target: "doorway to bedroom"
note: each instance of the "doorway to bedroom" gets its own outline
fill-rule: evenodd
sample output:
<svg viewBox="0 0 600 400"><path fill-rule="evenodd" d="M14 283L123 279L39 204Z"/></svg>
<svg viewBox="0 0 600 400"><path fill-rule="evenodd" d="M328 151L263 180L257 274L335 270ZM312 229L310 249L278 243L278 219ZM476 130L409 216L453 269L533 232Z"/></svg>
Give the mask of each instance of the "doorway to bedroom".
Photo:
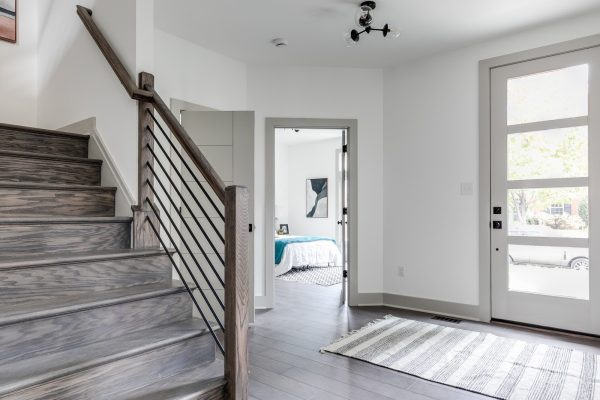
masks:
<svg viewBox="0 0 600 400"><path fill-rule="evenodd" d="M345 187L347 187L343 149L346 132L342 129L276 128L275 133L275 194L274 243L275 247L274 260L275 264L274 273L276 279L284 281L315 285L324 287L338 285L342 297L344 276L345 256L347 244L343 211L345 207Z"/></svg>
<svg viewBox="0 0 600 400"><path fill-rule="evenodd" d="M314 290L321 288L328 293L335 292L339 293L340 304L346 304L348 299L348 282L351 262L352 242L351 188L353 182L349 173L350 161L349 140L351 127L343 125L325 127L287 124L283 126L274 126L271 135L267 135L267 146L272 145L272 152L267 148L267 160L272 155L272 162L267 161L267 172L272 168L272 181L267 176L267 215L267 225L266 230L273 233L267 235L267 257L272 259L272 265L267 261L267 269L271 276L273 293L284 295L289 291ZM271 307L275 304L273 297Z"/></svg>

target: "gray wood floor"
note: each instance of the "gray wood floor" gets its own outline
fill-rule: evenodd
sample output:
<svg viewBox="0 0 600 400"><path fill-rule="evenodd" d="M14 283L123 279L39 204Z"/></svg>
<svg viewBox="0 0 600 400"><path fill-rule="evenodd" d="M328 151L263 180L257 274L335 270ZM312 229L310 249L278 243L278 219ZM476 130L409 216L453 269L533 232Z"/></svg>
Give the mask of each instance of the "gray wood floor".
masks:
<svg viewBox="0 0 600 400"><path fill-rule="evenodd" d="M384 399L420 400L483 399L488 397L434 383L408 375L337 355L319 353L318 349L340 336L386 314L419 320L430 320L432 315L383 307L371 307L351 308L339 306L340 285L327 287L276 280L276 307L272 310L257 312L256 322L250 328L250 398L254 400L341 399L373 400ZM479 331L492 332L499 335L600 353L600 340L555 334L506 325L493 325L464 321L457 325L440 321L429 321L435 323Z"/></svg>

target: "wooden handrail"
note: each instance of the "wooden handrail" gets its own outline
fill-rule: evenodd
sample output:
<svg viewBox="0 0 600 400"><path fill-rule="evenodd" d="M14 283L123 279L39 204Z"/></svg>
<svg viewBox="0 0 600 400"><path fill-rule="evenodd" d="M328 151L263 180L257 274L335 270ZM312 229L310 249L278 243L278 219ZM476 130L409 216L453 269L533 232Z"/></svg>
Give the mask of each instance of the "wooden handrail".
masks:
<svg viewBox="0 0 600 400"><path fill-rule="evenodd" d="M155 178L147 166L153 164L154 128L153 112L158 113L178 142L206 180L225 207L225 230L224 234L225 254L224 266L225 270L225 338L224 371L226 380L225 393L225 400L248 400L248 354L247 343L249 291L248 250L248 189L240 186L230 186L226 188L222 180L170 109L154 89L154 76L145 72L140 73L138 86L131 77L121 61L93 20L91 9L77 5L77 13L131 98L138 101L139 148L138 205L134 207L134 244L135 248L157 247L160 239L154 227L162 225L160 216L155 208L149 209L145 205L152 203L153 195L148 189L148 183Z"/></svg>
<svg viewBox="0 0 600 400"><path fill-rule="evenodd" d="M222 180L199 149L193 140L155 90L151 87L144 87L151 93L156 110L167 125L173 134L177 137L178 141L192 160L209 184L222 203L225 203L225 186Z"/></svg>
<svg viewBox="0 0 600 400"><path fill-rule="evenodd" d="M152 102L159 114L176 137L188 155L204 177L222 203L225 203L225 186L222 180L177 119L152 86L138 87L105 37L92 18L92 10L77 4L77 13L127 92L132 99L144 102Z"/></svg>
<svg viewBox="0 0 600 400"><path fill-rule="evenodd" d="M147 91L139 89L134 81L112 48L103 34L95 23L92 18L92 10L77 4L77 13L90 34L96 43L129 95L132 99L146 101L151 101L152 97L151 93Z"/></svg>

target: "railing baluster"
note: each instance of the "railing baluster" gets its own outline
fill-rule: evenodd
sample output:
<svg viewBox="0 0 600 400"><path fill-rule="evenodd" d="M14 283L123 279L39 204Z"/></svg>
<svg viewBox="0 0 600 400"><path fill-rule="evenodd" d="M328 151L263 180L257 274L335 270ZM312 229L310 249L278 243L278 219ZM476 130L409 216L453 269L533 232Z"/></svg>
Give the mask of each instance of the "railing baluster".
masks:
<svg viewBox="0 0 600 400"><path fill-rule="evenodd" d="M175 208L175 211L190 234L192 238L209 265L213 271L218 280L221 285L225 285L223 280L205 251L198 241L189 225L188 225L180 211ZM167 196L170 202L173 207L177 207L174 202L168 194ZM157 180L158 183L165 192L166 190L161 181ZM153 192L155 193L155 189L151 186Z"/></svg>
<svg viewBox="0 0 600 400"><path fill-rule="evenodd" d="M226 396L228 400L247 400L248 374L247 339L249 294L248 247L248 193L246 188L235 186L225 188L222 180L154 88L154 77L146 72L140 73L138 86L130 76L119 58L93 20L91 10L77 5L77 13L125 88L131 98L138 101L139 139L139 155L138 204L134 208L134 244L136 248L162 246L174 267L225 360ZM220 328L224 326L207 295L198 282L197 273L201 274L225 314L224 346L218 337L192 288L188 284L180 265L173 257L160 231L165 234L200 293L201 297ZM221 256L171 176L154 152L154 144L158 145L185 188L189 192L210 225L225 247L225 258ZM192 252L177 223L156 190L154 182L158 184L171 205L207 261L225 292L224 305L196 256ZM182 173L155 134L156 125L174 152L225 225L225 234L222 235L190 186L183 178ZM211 260L198 241L170 194L169 187L173 188L206 238L208 243L224 266L225 280L221 277ZM205 188L196 171L191 168L183 155L186 155L226 209L224 214ZM153 168L155 162L166 175L170 186L165 186ZM153 112L157 112L172 134L174 139L163 128ZM181 242L189 252L192 260L186 259L180 248ZM188 261L195 262L193 271ZM177 237L168 229L170 224ZM158 202L160 209L153 202Z"/></svg>
<svg viewBox="0 0 600 400"><path fill-rule="evenodd" d="M187 189L204 215L207 221L213 228L220 240L224 243L225 239L219 230L212 221L212 220L208 214L200 204L200 202L181 174L177 169L170 157L167 154L158 140L156 143L162 151L166 156L171 166L181 182ZM160 161L159 164L160 167L168 178L172 178ZM158 158L152 149L148 149L154 158L158 160ZM171 180L171 184L174 188L178 187ZM190 214L193 214L192 208L188 207ZM180 195L182 201L185 201L184 197Z"/></svg>
<svg viewBox="0 0 600 400"><path fill-rule="evenodd" d="M183 236L162 201L158 196L153 186L149 184L156 197L155 198L167 216L172 226L175 230L178 236L195 263L212 292L220 306L224 309L224 305L215 290L212 286L208 277L206 276L197 259L187 243L183 238ZM181 259L189 273L191 278L202 293L201 287L196 278L189 268L185 259L181 253L180 255ZM209 306L222 329L223 326L209 303ZM155 213L157 211L152 203L148 203ZM163 225L161 219L158 220ZM170 235L169 231L164 233L166 233ZM164 225L162 229L166 229Z"/></svg>
<svg viewBox="0 0 600 400"><path fill-rule="evenodd" d="M163 172L169 181L173 189L178 196L181 201L191 215L194 221L202 233L208 244L218 257L221 264L225 264L225 260L221 256L209 236L204 229L192 211L192 210L181 194L181 193L175 184L165 168L160 162L157 162ZM167 190L159 179L158 183L165 192ZM152 167L150 167L154 176L157 176ZM173 203L173 207L177 210L177 204ZM209 262L212 268L212 263ZM196 238L194 235L194 239ZM216 271L213 272L217 273ZM154 152L151 153L154 154ZM223 282L220 283L223 284Z"/></svg>
<svg viewBox="0 0 600 400"><path fill-rule="evenodd" d="M188 171L202 191L215 210L224 222L224 216L203 186L200 181L187 162L186 162L181 153L177 148L169 136L162 127L161 125L153 114L150 114L156 125L167 140L172 149L176 154ZM155 139L156 141L156 136L153 135ZM159 142L157 139L157 143Z"/></svg>
<svg viewBox="0 0 600 400"><path fill-rule="evenodd" d="M161 237L159 232L156 228L149 217L146 221L154 232L162 246L169 258L179 276L196 307L204 322L209 330L220 350L224 355L224 349L222 344L216 335L210 323L203 312L194 295L192 291L186 281L184 276L177 265L170 252L168 247L165 244ZM171 237L169 240L172 242ZM198 290L202 290L199 287Z"/></svg>
<svg viewBox="0 0 600 400"><path fill-rule="evenodd" d="M188 191L201 211L204 216L217 234L220 240L224 243L224 238L221 234L204 208L194 192L185 180L172 159L162 145L156 138L155 133L151 133L156 143L159 147L169 162L169 163L180 180L182 184ZM161 129L160 125L156 125ZM208 194L205 195L208 197Z"/></svg>

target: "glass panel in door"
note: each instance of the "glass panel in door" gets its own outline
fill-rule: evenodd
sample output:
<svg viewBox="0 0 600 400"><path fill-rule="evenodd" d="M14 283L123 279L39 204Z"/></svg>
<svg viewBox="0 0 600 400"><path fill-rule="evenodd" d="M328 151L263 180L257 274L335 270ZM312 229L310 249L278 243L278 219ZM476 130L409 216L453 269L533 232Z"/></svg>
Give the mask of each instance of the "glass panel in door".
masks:
<svg viewBox="0 0 600 400"><path fill-rule="evenodd" d="M591 201L594 196L589 184L596 171L590 169L593 144L589 141L593 132L589 111L598 109L590 106L590 100L597 89L591 87L591 64L598 65L598 50L594 49L501 67L492 72L492 214L492 316L496 318L576 331L593 331L589 316L591 308L590 277L594 267L594 253L591 247Z"/></svg>

